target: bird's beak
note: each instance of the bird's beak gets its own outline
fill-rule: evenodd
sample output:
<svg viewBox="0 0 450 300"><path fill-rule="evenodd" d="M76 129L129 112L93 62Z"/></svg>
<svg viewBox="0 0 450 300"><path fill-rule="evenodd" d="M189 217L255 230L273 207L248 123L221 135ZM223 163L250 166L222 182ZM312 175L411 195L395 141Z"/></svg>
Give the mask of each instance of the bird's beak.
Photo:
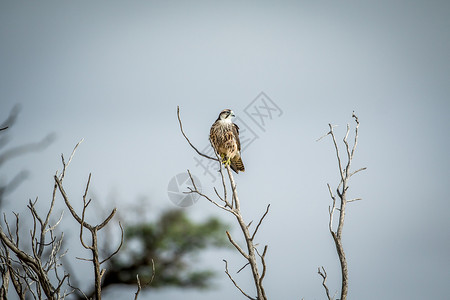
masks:
<svg viewBox="0 0 450 300"><path fill-rule="evenodd" d="M235 117L235 115L233 111L230 113L231 117Z"/></svg>

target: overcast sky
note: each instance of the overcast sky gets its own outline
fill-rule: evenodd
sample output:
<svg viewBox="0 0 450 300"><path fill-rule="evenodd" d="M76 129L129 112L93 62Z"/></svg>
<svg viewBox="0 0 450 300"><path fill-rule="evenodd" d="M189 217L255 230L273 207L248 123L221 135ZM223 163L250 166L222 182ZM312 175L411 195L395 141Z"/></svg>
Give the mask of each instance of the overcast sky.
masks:
<svg viewBox="0 0 450 300"><path fill-rule="evenodd" d="M88 174L92 171L91 194L102 207L130 211L145 202L149 220L163 209L177 207L167 198L169 180L188 169L198 178L205 191L213 195L212 187L217 184L194 160L195 154L179 132L175 109L179 104L186 132L199 149L207 148L209 128L223 108L233 109L249 143L242 153L246 171L236 176L244 218L256 221L270 202L271 210L260 231L257 243L269 245L265 286L269 299L325 299L317 267L324 265L328 272L331 293L339 289L340 275L337 255L327 228L329 198L326 183L336 186L338 178L334 149L330 138L315 141L328 131L328 123L336 124L336 135L343 136L348 122L353 130L352 110L360 119L360 137L353 168L368 167L350 181L350 197L364 198L348 206L343 241L347 256L350 282L349 299L447 299L450 276L450 227L448 189L450 174L449 144L450 80L450 1L280 1L276 2L146 1L0 1L0 118L4 121L15 104L22 104L18 121L7 133L10 147L40 140L50 133L56 133L56 141L44 151L27 155L2 166L0 180L7 183L21 170L28 170L30 175L17 191L7 196L6 214L17 210L24 214L27 200L38 196L41 206L46 207L51 196L53 175L61 167L60 153L68 157L77 141L84 138L65 179L65 186L74 203L80 200ZM242 299L224 273L222 259L228 259L232 273L243 265L243 259L234 251L211 251L199 258L200 265L211 266L219 272L213 289L206 292L173 289L142 293L142 299ZM203 199L185 210L197 220L214 215L233 225L233 219ZM251 114L265 102L272 108L273 115L260 119ZM236 278L252 294L251 277L249 269ZM128 298L133 297L134 290L114 291ZM236 224L232 233L238 240L239 232ZM67 235L77 241L76 231ZM65 222L73 223L66 211Z"/></svg>

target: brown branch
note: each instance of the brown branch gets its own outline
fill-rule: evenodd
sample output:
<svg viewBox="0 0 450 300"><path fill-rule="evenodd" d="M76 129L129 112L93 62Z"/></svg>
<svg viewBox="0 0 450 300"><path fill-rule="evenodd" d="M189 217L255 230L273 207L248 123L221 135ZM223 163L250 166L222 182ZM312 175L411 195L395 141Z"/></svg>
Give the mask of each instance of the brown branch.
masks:
<svg viewBox="0 0 450 300"><path fill-rule="evenodd" d="M118 253L121 248L123 244L124 238L124 233L123 228L120 222L119 221L119 225L121 230L121 240L119 245L116 250L105 259L100 262L100 265L109 260L115 255Z"/></svg>
<svg viewBox="0 0 450 300"><path fill-rule="evenodd" d="M26 266L31 268L34 273L37 277L40 284L46 296L50 299L56 299L54 293L55 290L46 274L42 268L39 261L35 258L23 251L18 248L6 235L0 225L0 238L5 245L16 254L16 255Z"/></svg>
<svg viewBox="0 0 450 300"><path fill-rule="evenodd" d="M68 197L65 191L59 178L58 178L55 174L54 179L63 198L67 207L74 218L79 224L84 223L85 229L86 228L89 229L89 224L87 224L82 221L82 220L77 214L71 205L68 199Z"/></svg>
<svg viewBox="0 0 450 300"><path fill-rule="evenodd" d="M365 167L352 172L350 170L352 162L355 152L358 139L358 135L359 121L357 117L353 112L352 116L355 120L356 124L355 131L355 136L353 146L350 146L348 139L350 131L350 127L347 123L347 128L343 140L347 157L347 161L344 168L338 146L333 129L333 125L329 124L330 131L325 135L331 135L335 150L340 176L340 181L336 190L337 198L333 193L329 184L327 184L330 196L332 200L332 204L329 208L329 230L335 244L339 259L341 268L341 300L346 300L348 292L348 273L346 257L342 243L342 233L344 224L346 208L347 203L361 200L361 198L356 198L347 200L348 182L351 176L366 169ZM320 267L318 270L319 275L323 277L323 283L328 299L332 299L326 284L327 275L323 266L321 271ZM336 229L333 229L333 218L335 211L338 211L339 222ZM338 198L339 203L336 202Z"/></svg>
<svg viewBox="0 0 450 300"><path fill-rule="evenodd" d="M141 290L141 284L139 279L139 275L137 274L136 276L138 288L135 294L135 298L133 299L137 300L139 294Z"/></svg>
<svg viewBox="0 0 450 300"><path fill-rule="evenodd" d="M255 254L255 249L256 249L251 236L248 228L240 212L240 202L237 193L236 185L230 166L226 165L225 167L227 171L230 182L232 189L234 203L234 207L233 211L243 233L246 243L247 247L247 251L245 257L250 264L252 272L253 278L257 292L257 299L263 300L267 298L264 291L261 278L259 274L257 262Z"/></svg>
<svg viewBox="0 0 450 300"><path fill-rule="evenodd" d="M189 139L184 132L181 119L180 117L180 113L179 106L177 106L177 114L180 128L181 132L189 144L199 155L209 159L219 161L217 158L214 158L209 156L202 153L191 143Z"/></svg>
<svg viewBox="0 0 450 300"><path fill-rule="evenodd" d="M347 203L358 201L362 200L362 198L356 198L348 200L347 199Z"/></svg>
<svg viewBox="0 0 450 300"><path fill-rule="evenodd" d="M106 259L102 261L99 260L98 245L98 237L97 235L98 231L105 227L113 217L116 211L116 208L114 208L108 217L101 223L95 226L91 225L85 221L85 212L91 200L87 201L86 200L87 195L91 177L91 174L89 174L88 182L87 182L84 195L83 196L83 203L82 218L77 214L71 205L67 195L64 189L60 180L57 176L54 176L55 181L62 196L66 205L74 218L80 225L80 241L83 246L87 249L91 250L92 254L92 259L89 260L93 263L95 278L95 289L94 293L97 300L101 299L101 279L105 271L104 269L100 271L100 265L107 260L117 253L122 245L123 241L123 229L122 232L122 239L119 248L111 255ZM91 234L91 245L86 245L83 239L83 227L89 230Z"/></svg>
<svg viewBox="0 0 450 300"><path fill-rule="evenodd" d="M261 218L260 219L253 234L251 238L251 240L254 240L254 238L263 220L268 213L269 212L270 204L268 204L268 205L265 212ZM247 227L249 227L248 225Z"/></svg>
<svg viewBox="0 0 450 300"><path fill-rule="evenodd" d="M248 254L243 251L240 247L232 238L229 232L227 230L226 232L227 236L231 244L233 244L233 247L234 245L236 249L240 252L242 256L248 260L249 259Z"/></svg>
<svg viewBox="0 0 450 300"><path fill-rule="evenodd" d="M152 265L152 275L150 281L144 285L150 285L153 281L155 277L155 264L153 258L151 259ZM141 290L141 285L138 274L136 275L138 288L135 294L135 298L133 299L137 300L139 294Z"/></svg>
<svg viewBox="0 0 450 300"><path fill-rule="evenodd" d="M331 296L330 295L329 290L326 284L327 274L324 267L323 266L320 268L319 266L318 270L318 274L323 278L322 283L323 286L326 292L327 298L328 300L332 300ZM321 269L322 268L322 271Z"/></svg>
<svg viewBox="0 0 450 300"><path fill-rule="evenodd" d="M267 252L268 246L269 245L265 245L263 252L263 254L259 254L255 247L255 249L260 257L261 259L261 263L263 267L263 270L260 279L260 284L262 287L262 280L264 279L266 272L267 267L265 261L265 256Z"/></svg>
<svg viewBox="0 0 450 300"><path fill-rule="evenodd" d="M98 230L100 230L106 226L111 220L114 216L117 210L117 208L114 208L111 212L109 216L100 224L96 226Z"/></svg>
<svg viewBox="0 0 450 300"><path fill-rule="evenodd" d="M1 257L7 267L12 282L17 294L20 299L24 299L28 291L35 298L59 299L62 297L59 293L61 288L68 278L68 274L61 277L58 273L59 261L66 253L59 254L61 247L63 235L59 239L53 235L53 231L58 224L60 220L54 225L47 229L49 217L44 221L38 214L36 208L37 198L34 202L30 200L27 206L30 211L33 223L33 227L30 231L31 241L31 250L30 254L19 248L19 215L14 213L16 219L15 242L5 214L4 219L9 236L4 233L0 227L1 232L0 237L4 249L7 251L6 256ZM50 247L45 261L43 260L42 254L45 247ZM18 260L13 260L9 255L9 249L13 252ZM50 242L45 243L46 233L50 231ZM55 277L50 280L49 272L53 270ZM11 266L14 264L18 264L20 268ZM52 282L56 283L56 287L52 286ZM52 211L52 204L48 211ZM41 229L36 228L38 223Z"/></svg>
<svg viewBox="0 0 450 300"><path fill-rule="evenodd" d="M187 193L195 193L202 197L206 199L218 207L229 212L234 214L233 210L227 207L229 204L230 203L226 202L226 206L221 205L215 201L205 194L199 191L191 174L189 170L187 170L189 176L193 185L194 189L189 188L190 191Z"/></svg>
<svg viewBox="0 0 450 300"><path fill-rule="evenodd" d="M72 151L72 152L66 165L63 154L61 154L61 156L63 167L59 180L62 182L64 178L67 168L70 164L78 147L84 140L84 138L77 143Z"/></svg>
<svg viewBox="0 0 450 300"><path fill-rule="evenodd" d="M335 136L334 137L333 127L330 123L329 125L330 129L330 134L332 137L334 144L335 147L338 164L340 174L342 182L343 180L344 182L344 174L340 155L339 150Z"/></svg>
<svg viewBox="0 0 450 300"><path fill-rule="evenodd" d="M243 291L232 277L229 272L228 269L228 264L226 260L222 260L225 262L225 272L229 278L238 290L245 296L249 299L256 300L257 300L257 298L253 298L247 294Z"/></svg>
<svg viewBox="0 0 450 300"><path fill-rule="evenodd" d="M251 263L248 262L236 272L237 274L240 273L244 268L245 270L245 266L246 267Z"/></svg>
<svg viewBox="0 0 450 300"><path fill-rule="evenodd" d="M263 220L268 212L270 205L267 207L266 211L260 220L253 234L250 234L249 229L249 225L246 224L241 214L239 197L238 196L235 181L229 165L224 165L227 172L232 192L232 198L230 203L227 197L227 189L221 161L220 160L215 152L217 158L213 158L200 153L194 145L190 141L184 132L179 112L179 107L177 107L178 120L182 134L192 148L200 155L207 158L215 160L219 162L219 171L221 176L224 194L222 198L215 188L214 190L219 199L225 203L225 205L221 205L206 195L200 192L197 188L194 180L189 170L187 170L194 188L190 188L190 193L196 193L218 207L234 215L241 229L247 246L245 250L240 247L232 238L228 231L226 232L230 242L247 261L251 268L258 300L266 300L267 298L262 283L262 281L266 273L266 267L264 257L268 246L266 246L262 255L260 255L263 267L263 273L261 277L259 274L258 265L255 252L257 251L253 240ZM233 283L244 295L250 299L254 299L246 294L238 285L228 272L227 263L224 259L226 265L225 268L225 272Z"/></svg>
<svg viewBox="0 0 450 300"><path fill-rule="evenodd" d="M361 168L349 174L348 177L350 177L354 175L359 172L367 169L368 168L364 167L362 168Z"/></svg>

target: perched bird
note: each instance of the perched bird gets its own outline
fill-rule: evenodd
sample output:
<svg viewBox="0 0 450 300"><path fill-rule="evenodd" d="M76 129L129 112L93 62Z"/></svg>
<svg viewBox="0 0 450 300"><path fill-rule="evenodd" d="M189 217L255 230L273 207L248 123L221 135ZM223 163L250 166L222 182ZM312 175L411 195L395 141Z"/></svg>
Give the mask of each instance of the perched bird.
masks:
<svg viewBox="0 0 450 300"><path fill-rule="evenodd" d="M236 124L233 123L231 119L235 116L232 110L228 109L224 109L219 115L217 119L210 128L210 140L211 144L217 153L221 158L223 164L228 165L237 173L240 171L245 171L244 165L242 161L240 151L239 128Z"/></svg>

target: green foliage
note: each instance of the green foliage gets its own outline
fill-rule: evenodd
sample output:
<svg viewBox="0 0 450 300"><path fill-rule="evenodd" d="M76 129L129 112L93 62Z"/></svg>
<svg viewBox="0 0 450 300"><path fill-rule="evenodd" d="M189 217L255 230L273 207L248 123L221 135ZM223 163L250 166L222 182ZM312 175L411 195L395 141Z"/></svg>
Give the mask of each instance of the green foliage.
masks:
<svg viewBox="0 0 450 300"><path fill-rule="evenodd" d="M151 284L152 288L171 286L201 288L207 288L214 273L210 270L198 270L194 268L193 263L200 252L209 247L224 247L228 245L225 233L226 225L216 218L212 218L200 223L196 223L189 219L183 210L170 210L163 213L156 222L125 226L125 238L124 247L117 257L113 257L104 277L103 287L113 284L129 284L136 285L136 277L138 273L142 284L148 283L153 276L152 265L152 259L155 266L155 274Z"/></svg>

